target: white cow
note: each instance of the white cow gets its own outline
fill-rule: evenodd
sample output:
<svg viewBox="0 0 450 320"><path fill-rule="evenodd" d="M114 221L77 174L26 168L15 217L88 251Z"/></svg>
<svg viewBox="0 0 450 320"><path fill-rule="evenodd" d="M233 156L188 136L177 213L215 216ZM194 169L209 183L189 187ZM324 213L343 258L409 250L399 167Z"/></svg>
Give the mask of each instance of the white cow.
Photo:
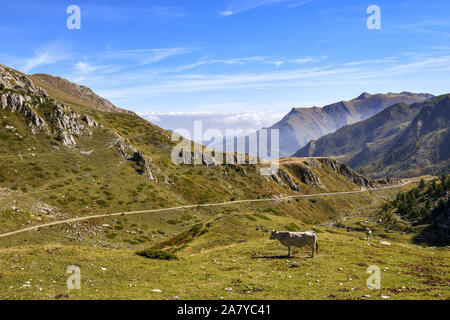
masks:
<svg viewBox="0 0 450 320"><path fill-rule="evenodd" d="M288 257L290 257L290 246L298 247L309 246L312 250L312 257L319 251L318 247L318 237L316 232L312 231L302 232L298 232L278 231L274 230L271 234L269 239L274 240L276 239L280 241L282 245L288 247Z"/></svg>
<svg viewBox="0 0 450 320"><path fill-rule="evenodd" d="M366 240L370 240L372 233L372 232L369 228L365 228L365 231L364 231L366 235Z"/></svg>

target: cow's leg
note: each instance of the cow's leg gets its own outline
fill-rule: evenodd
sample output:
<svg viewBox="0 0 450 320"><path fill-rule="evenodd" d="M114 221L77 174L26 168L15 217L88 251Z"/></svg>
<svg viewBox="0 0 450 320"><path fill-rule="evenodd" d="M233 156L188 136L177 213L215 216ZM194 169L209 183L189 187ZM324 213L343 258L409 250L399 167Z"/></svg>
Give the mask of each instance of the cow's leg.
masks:
<svg viewBox="0 0 450 320"><path fill-rule="evenodd" d="M290 248L292 247L288 246L288 259L290 256Z"/></svg>
<svg viewBox="0 0 450 320"><path fill-rule="evenodd" d="M315 243L314 243L311 245L310 246L312 250L312 254L311 257L314 257L315 255Z"/></svg>

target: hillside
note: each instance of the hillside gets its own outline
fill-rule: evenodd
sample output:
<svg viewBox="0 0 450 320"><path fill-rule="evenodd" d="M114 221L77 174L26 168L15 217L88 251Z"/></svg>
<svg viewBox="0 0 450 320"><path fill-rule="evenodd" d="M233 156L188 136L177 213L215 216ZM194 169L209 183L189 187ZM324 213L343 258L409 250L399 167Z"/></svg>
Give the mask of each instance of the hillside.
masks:
<svg viewBox="0 0 450 320"><path fill-rule="evenodd" d="M365 300L392 299L448 299L449 271L448 261L450 252L444 247L433 248L411 244L413 235L393 232L377 222L379 213L377 209L387 199L395 199L396 190L387 190L335 197L317 197L287 201L246 205L237 204L219 208L191 209L176 213L167 212L163 215L136 215L96 219L87 223L68 224L0 239L0 299L202 299L245 299L322 299L335 300L360 299ZM290 259L286 258L286 248L277 242L268 240L271 229L296 231L314 229L319 235L320 252L313 260L309 258L309 249L296 249ZM81 290L66 289L67 265L79 265L82 273ZM366 285L368 266L375 264L380 267L382 274L382 290L369 290ZM151 251L156 248L164 250L164 256L176 256L177 260L149 259L136 254L143 249ZM365 240L362 231L369 226L374 232L372 240ZM331 213L343 223L320 222ZM304 208L301 218L293 215L298 207ZM409 191L407 186L399 190Z"/></svg>
<svg viewBox="0 0 450 320"><path fill-rule="evenodd" d="M294 155L299 157L318 156L333 156L366 174L376 177L394 176L399 177L416 176L424 174L438 175L449 171L449 159L448 114L449 106L447 94L424 102L410 105L404 104L396 104L368 119L342 128L317 140L310 141L306 146L297 151Z"/></svg>
<svg viewBox="0 0 450 320"><path fill-rule="evenodd" d="M432 174L436 175L448 173L450 169L450 95L446 95L440 96L425 103L419 114L415 117L411 123L388 147L382 154L378 163L382 168L379 173L379 177L383 174L388 174L400 176L415 176L425 174ZM372 164L366 164L365 167L370 168Z"/></svg>
<svg viewBox="0 0 450 320"><path fill-rule="evenodd" d="M46 82L46 90L34 84L31 78L5 67L1 67L0 144L1 157L0 178L1 193L0 208L6 214L12 210L18 212L15 219L2 218L1 231L6 231L28 224L38 224L45 221L113 211L133 211L196 203L218 202L243 199L270 198L287 194L358 190L362 187L385 185L386 181L377 182L360 177L348 168L340 172L336 161L324 160L299 161L285 166L282 161L279 172L268 177L260 174L260 165L239 164L213 165L205 156L199 165L182 164L176 166L171 160L171 152L176 143L172 141L169 133L132 113L118 112L114 109L106 110L96 104L90 105L87 99L77 99L79 92L52 87L50 81ZM67 88L77 87L73 84Z"/></svg>
<svg viewBox="0 0 450 320"><path fill-rule="evenodd" d="M450 176L444 176L439 179L426 183L423 179L418 186L407 192L397 194L396 199L385 204L381 213L381 217L384 225L390 228L398 230L411 232L414 228L419 229L420 233L416 236L415 241L420 243L425 241L431 245L449 246L450 242Z"/></svg>
<svg viewBox="0 0 450 320"><path fill-rule="evenodd" d="M131 114L134 112L116 107L109 101L97 95L89 88L69 81L60 77L56 77L46 74L36 74L29 76L33 81L48 92L52 97L57 98L60 102L68 104L73 104L90 106L103 111L112 112L122 112Z"/></svg>
<svg viewBox="0 0 450 320"><path fill-rule="evenodd" d="M314 140L337 130L346 125L367 119L388 107L392 105L400 102L409 104L417 102L421 102L432 97L432 95L426 94L419 94L403 92L398 94L394 93L370 95L372 94L364 93L355 99L348 101L343 101L328 105L322 108L317 107L309 108L294 108L281 120L268 129L278 129L280 132L280 156L290 156L302 147L306 145L310 140Z"/></svg>
<svg viewBox="0 0 450 320"><path fill-rule="evenodd" d="M75 85L53 86L49 80L42 88L33 78L6 67L0 67L0 299L221 299L294 299L379 299L382 292L372 293L365 285L367 264L377 263L390 269L383 291L394 299L409 298L441 299L444 286L448 285L448 267L441 264L449 258L447 249L415 248L409 235L388 232L373 220L365 222L368 216L377 213L383 204L394 199L398 191L408 191L415 185L413 180L404 185L395 180L372 180L353 171L346 165L329 158L284 158L279 160L280 171L269 176L261 175L262 164L237 164L219 165L204 156L198 165L172 163L171 152L177 142L171 141L170 133L131 113L105 108L87 98L79 97ZM291 262L285 259L286 250L277 243L266 240L271 229L296 231L314 229L320 234L321 251L316 260L307 259L304 250L297 251ZM377 229L374 240L369 247L360 238L360 234L338 225L337 221L367 225ZM82 269L81 290L67 290L67 268L75 264ZM179 259L170 261L149 259L136 254L142 250L153 250L157 248L175 254ZM393 243L392 251L379 244L380 239L387 239ZM417 268L425 259L430 271L418 273ZM12 231L31 228L22 232L4 235ZM297 262L301 268L291 268L292 262ZM399 286L405 286L409 290L398 292ZM166 252L161 257L172 256Z"/></svg>
<svg viewBox="0 0 450 320"><path fill-rule="evenodd" d="M410 105L402 103L399 103L387 108L369 119L345 126L333 133L324 136L317 140L312 140L305 146L295 153L293 157L339 156L340 160L355 164L353 157L366 147L370 145L373 148L381 148L388 143L400 133L412 120L421 111L422 104L414 104Z"/></svg>

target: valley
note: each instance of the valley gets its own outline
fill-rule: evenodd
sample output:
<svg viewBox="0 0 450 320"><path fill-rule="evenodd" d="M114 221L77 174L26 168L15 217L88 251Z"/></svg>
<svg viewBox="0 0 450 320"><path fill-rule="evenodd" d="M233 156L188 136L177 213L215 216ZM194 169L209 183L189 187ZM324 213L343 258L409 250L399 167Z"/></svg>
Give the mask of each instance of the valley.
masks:
<svg viewBox="0 0 450 320"><path fill-rule="evenodd" d="M269 175L261 175L262 161L250 165L248 156L243 164L216 165L204 157L199 164L173 164L170 153L178 141L173 141L171 133L141 118L134 113L116 107L90 90L63 79L41 74L29 76L4 66L0 68L0 299L384 299L449 299L449 251L447 246L413 242L424 226L412 225L408 232L394 229L382 220L383 206L395 200L399 192L409 192L421 183L438 183L434 175L412 176L400 180L397 176L369 178L354 171L347 165L328 157L290 157L278 159L279 170ZM268 239L272 229L294 231L315 230L319 236L320 252L314 259L308 259L306 249L295 250L293 258L287 259L285 247ZM374 291L367 289L367 267L376 264L382 269L382 289ZM81 290L67 289L68 266L78 266L81 271ZM137 254L147 249L163 259L150 259ZM373 230L373 239L364 240L363 231L367 226Z"/></svg>

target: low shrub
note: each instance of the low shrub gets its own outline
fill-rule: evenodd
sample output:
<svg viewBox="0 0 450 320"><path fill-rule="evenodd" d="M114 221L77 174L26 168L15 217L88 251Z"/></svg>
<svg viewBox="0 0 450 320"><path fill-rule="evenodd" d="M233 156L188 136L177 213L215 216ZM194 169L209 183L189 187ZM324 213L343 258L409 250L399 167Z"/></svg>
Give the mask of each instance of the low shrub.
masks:
<svg viewBox="0 0 450 320"><path fill-rule="evenodd" d="M166 260L178 260L178 258L175 254L168 252L160 250L150 249L146 249L135 253L138 255L147 258L151 259Z"/></svg>
<svg viewBox="0 0 450 320"><path fill-rule="evenodd" d="M295 223L291 223L285 226L286 230L290 231L291 232L296 232L300 230L299 225L298 227Z"/></svg>

